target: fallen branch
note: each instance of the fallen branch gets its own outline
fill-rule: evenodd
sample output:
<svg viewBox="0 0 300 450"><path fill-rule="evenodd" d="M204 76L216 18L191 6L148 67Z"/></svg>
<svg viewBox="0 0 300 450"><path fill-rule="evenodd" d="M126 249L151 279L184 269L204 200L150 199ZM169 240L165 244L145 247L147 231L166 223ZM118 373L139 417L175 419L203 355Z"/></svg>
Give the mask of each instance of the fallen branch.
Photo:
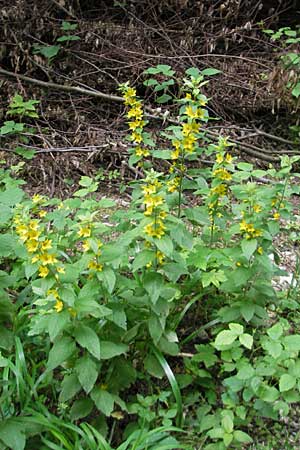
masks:
<svg viewBox="0 0 300 450"><path fill-rule="evenodd" d="M101 98L106 100L120 102L120 103L125 100L121 97L104 93L103 92L86 89L79 87L67 85L61 85L56 83L43 81L33 78L24 75L11 72L4 69L0 68L0 73L8 77L11 77L26 81L26 82L37 85L43 87L47 89L53 89L68 92L72 92L92 96L97 98Z"/></svg>

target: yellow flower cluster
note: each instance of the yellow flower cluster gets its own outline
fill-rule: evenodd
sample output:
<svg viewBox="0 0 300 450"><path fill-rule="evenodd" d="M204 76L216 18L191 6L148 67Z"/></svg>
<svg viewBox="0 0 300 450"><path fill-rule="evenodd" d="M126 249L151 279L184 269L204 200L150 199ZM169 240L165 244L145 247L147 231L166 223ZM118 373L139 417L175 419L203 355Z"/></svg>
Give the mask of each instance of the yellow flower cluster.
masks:
<svg viewBox="0 0 300 450"><path fill-rule="evenodd" d="M167 214L165 210L163 209L165 202L163 195L159 191L161 187L161 183L156 179L146 179L146 185L142 189L144 196L142 203L146 206L145 207L144 215L152 219L144 228L144 233L151 237L155 237L159 239L165 234L166 227L164 223L164 218L165 220Z"/></svg>
<svg viewBox="0 0 300 450"><path fill-rule="evenodd" d="M58 293L57 289L50 289L47 291L47 295L50 296L50 295L53 296L56 301L55 306L54 304L54 308L58 314L60 312L64 309L63 308L64 305Z"/></svg>
<svg viewBox="0 0 300 450"><path fill-rule="evenodd" d="M43 278L47 277L50 272L49 267L57 264L58 262L57 256L54 252L50 252L47 250L52 250L52 240L42 237L42 228L38 219L33 219L26 223L22 223L20 216L15 216L14 223L16 226L16 232L21 240L25 245L28 252L32 254L31 263L40 263L38 270L39 276ZM56 266L56 273L64 273L64 268L60 266Z"/></svg>
<svg viewBox="0 0 300 450"><path fill-rule="evenodd" d="M230 173L227 169L222 167L223 168L219 168L213 171L213 176L218 179L222 181L229 181L232 179L232 175Z"/></svg>
<svg viewBox="0 0 300 450"><path fill-rule="evenodd" d="M128 86L127 84L123 84L120 88L123 94L123 97L125 101L125 105L129 107L129 111L127 113L128 123L131 134L130 139L135 145L135 155L139 157L147 157L150 153L148 149L143 146L143 129L147 122L143 119L143 115L142 101L137 98L136 89Z"/></svg>
<svg viewBox="0 0 300 450"><path fill-rule="evenodd" d="M246 239L251 239L262 236L262 231L258 229L256 229L252 223L247 223L245 219L243 219L240 223L240 230L244 235Z"/></svg>
<svg viewBox="0 0 300 450"><path fill-rule="evenodd" d="M89 252L91 249L95 256L89 262L87 267L90 271L97 272L101 272L103 269L103 265L97 260L101 255L101 248L104 244L98 238L97 240L91 239L92 235L93 223L87 223L80 225L77 235L82 238L87 238L81 242L81 247L83 252Z"/></svg>
<svg viewBox="0 0 300 450"><path fill-rule="evenodd" d="M176 177L168 181L167 182L167 188L168 192L172 193L178 191L178 189L180 185L180 177Z"/></svg>

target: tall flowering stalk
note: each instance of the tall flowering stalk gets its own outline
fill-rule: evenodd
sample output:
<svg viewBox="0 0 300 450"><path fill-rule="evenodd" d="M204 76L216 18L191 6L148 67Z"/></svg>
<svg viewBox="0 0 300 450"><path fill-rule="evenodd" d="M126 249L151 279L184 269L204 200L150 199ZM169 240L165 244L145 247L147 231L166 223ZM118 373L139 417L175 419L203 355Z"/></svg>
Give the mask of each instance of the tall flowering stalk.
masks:
<svg viewBox="0 0 300 450"><path fill-rule="evenodd" d="M123 95L125 105L129 107L126 115L128 119L128 125L130 130L130 134L129 138L134 145L133 149L133 154L136 158L135 157L135 162L140 161L145 157L151 155L144 143L144 128L147 122L144 119L144 115L142 103L142 100L138 99L136 89L129 86L127 82L119 87Z"/></svg>
<svg viewBox="0 0 300 450"><path fill-rule="evenodd" d="M172 163L170 169L171 178L168 182L168 191L173 192L178 191L178 218L181 214L182 200L183 182L186 171L186 161L192 154L196 153L198 143L200 128L200 122L208 120L208 112L204 107L207 102L206 97L200 93L200 89L202 78L197 78L191 77L191 80L185 80L184 88L186 92L185 98L181 100L182 106L180 110L180 115L181 125L176 131L176 136L172 141L173 149L171 153Z"/></svg>

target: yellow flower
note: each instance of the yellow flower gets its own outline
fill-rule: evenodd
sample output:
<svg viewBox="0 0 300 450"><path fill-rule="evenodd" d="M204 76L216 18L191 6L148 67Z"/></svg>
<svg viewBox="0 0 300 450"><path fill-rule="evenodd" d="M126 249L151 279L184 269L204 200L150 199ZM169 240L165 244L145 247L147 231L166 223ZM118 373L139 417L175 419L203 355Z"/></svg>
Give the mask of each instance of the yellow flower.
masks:
<svg viewBox="0 0 300 450"><path fill-rule="evenodd" d="M33 203L39 203L43 201L44 197L38 194L35 194L32 198Z"/></svg>
<svg viewBox="0 0 300 450"><path fill-rule="evenodd" d="M48 250L52 248L52 241L51 239L47 239L41 243L41 247L42 251L44 251Z"/></svg>
<svg viewBox="0 0 300 450"><path fill-rule="evenodd" d="M275 220L279 220L280 216L281 217L279 212L275 212L273 215L273 217Z"/></svg>
<svg viewBox="0 0 300 450"><path fill-rule="evenodd" d="M86 252L91 249L89 241L85 241L82 245L82 248L84 252Z"/></svg>
<svg viewBox="0 0 300 450"><path fill-rule="evenodd" d="M29 240L28 242L27 240L26 247L29 253L35 253L38 248L38 241L34 240Z"/></svg>
<svg viewBox="0 0 300 450"><path fill-rule="evenodd" d="M253 207L253 211L256 213L258 213L262 211L262 209L260 205L254 205Z"/></svg>
<svg viewBox="0 0 300 450"><path fill-rule="evenodd" d="M187 136L192 133L196 132L196 134L199 130L199 126L198 124L194 122L195 123L184 123L182 126L182 132L183 136Z"/></svg>
<svg viewBox="0 0 300 450"><path fill-rule="evenodd" d="M44 266L49 264L53 264L57 262L58 261L54 254L44 253L39 256L39 260L41 261Z"/></svg>
<svg viewBox="0 0 300 450"><path fill-rule="evenodd" d="M39 261L39 257L40 256L36 255L31 259L31 261L33 264Z"/></svg>
<svg viewBox="0 0 300 450"><path fill-rule="evenodd" d="M168 192L172 193L178 190L180 180L179 177L177 177L167 182L168 190Z"/></svg>
<svg viewBox="0 0 300 450"><path fill-rule="evenodd" d="M37 231L39 226L39 221L35 219L36 220L31 220L29 223L29 229L35 231Z"/></svg>
<svg viewBox="0 0 300 450"><path fill-rule="evenodd" d="M145 148L140 147L142 146L138 146L136 147L135 148L135 152L136 156L141 157L146 157L150 155L150 152Z"/></svg>
<svg viewBox="0 0 300 450"><path fill-rule="evenodd" d="M63 274L65 274L65 268L63 267L57 267L57 269L56 269L58 273Z"/></svg>
<svg viewBox="0 0 300 450"><path fill-rule="evenodd" d="M57 289L49 289L47 292L47 296L48 296L52 295L56 300L59 299L59 295Z"/></svg>
<svg viewBox="0 0 300 450"><path fill-rule="evenodd" d="M140 133L136 131L134 131L131 135L132 140L136 143L141 143L143 140L141 133Z"/></svg>
<svg viewBox="0 0 300 450"><path fill-rule="evenodd" d="M220 179L220 180L225 181L230 181L232 177L230 173L224 168L220 168L218 169L217 169L213 172L213 176Z"/></svg>
<svg viewBox="0 0 300 450"><path fill-rule="evenodd" d="M192 98L191 94L190 93L186 93L185 99L187 100L191 100Z"/></svg>
<svg viewBox="0 0 300 450"><path fill-rule="evenodd" d="M261 246L257 248L257 252L261 255L263 254L263 249Z"/></svg>
<svg viewBox="0 0 300 450"><path fill-rule="evenodd" d="M56 302L54 308L58 314L60 312L63 310L63 302L60 300L56 300Z"/></svg>
<svg viewBox="0 0 300 450"><path fill-rule="evenodd" d="M40 266L39 269L39 276L43 278L47 277L48 273L49 275L49 270L48 268L44 266Z"/></svg>
<svg viewBox="0 0 300 450"><path fill-rule="evenodd" d="M47 215L47 211L46 210L42 210L38 212L38 216L41 218L45 217Z"/></svg>
<svg viewBox="0 0 300 450"><path fill-rule="evenodd" d="M189 118L194 119L198 118L198 109L195 107L188 105L185 109L185 113Z"/></svg>
<svg viewBox="0 0 300 450"><path fill-rule="evenodd" d="M220 153L216 155L216 161L219 165L220 164L222 163L224 159L222 153L221 155Z"/></svg>
<svg viewBox="0 0 300 450"><path fill-rule="evenodd" d="M87 226L81 226L78 232L77 233L79 237L90 237L91 235L91 229L89 225L85 225Z"/></svg>
<svg viewBox="0 0 300 450"><path fill-rule="evenodd" d="M33 230L29 230L27 234L27 238L33 240L38 240L39 237L41 233L40 231Z"/></svg>
<svg viewBox="0 0 300 450"><path fill-rule="evenodd" d="M156 256L158 263L162 265L163 264L165 259L165 255L160 251L157 251L156 254Z"/></svg>
<svg viewBox="0 0 300 450"><path fill-rule="evenodd" d="M218 196L222 196L226 195L227 191L227 186L223 184L221 184L217 186L213 188L212 187L212 192L213 194L217 194Z"/></svg>
<svg viewBox="0 0 300 450"><path fill-rule="evenodd" d="M152 237L157 237L159 240L165 233L166 227L161 220L156 221L156 225L154 221L153 221L145 226L144 228L144 232L148 235Z"/></svg>
<svg viewBox="0 0 300 450"><path fill-rule="evenodd" d="M134 121L129 123L129 129L133 131L134 131L139 128L141 129L142 128L145 126L145 121L141 120L136 120Z"/></svg>
<svg viewBox="0 0 300 450"><path fill-rule="evenodd" d="M89 262L88 267L90 270L94 270L100 272L103 270L103 265L99 263L97 263L97 262L93 260Z"/></svg>
<svg viewBox="0 0 300 450"><path fill-rule="evenodd" d="M231 155L227 153L225 157L226 162L229 164L231 164L233 159Z"/></svg>

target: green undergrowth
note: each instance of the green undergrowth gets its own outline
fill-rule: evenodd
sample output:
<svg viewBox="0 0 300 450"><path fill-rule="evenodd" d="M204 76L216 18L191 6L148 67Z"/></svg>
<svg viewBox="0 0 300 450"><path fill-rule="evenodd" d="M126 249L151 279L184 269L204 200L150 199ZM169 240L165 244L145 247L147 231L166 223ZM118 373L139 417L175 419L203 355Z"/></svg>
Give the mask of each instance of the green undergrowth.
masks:
<svg viewBox="0 0 300 450"><path fill-rule="evenodd" d="M297 158L282 157L280 167L261 170L248 163L237 161L232 152L233 145L221 136L218 143L209 142L201 125L210 120L207 107L208 100L202 92L207 76L216 75L218 71L189 69L184 80L178 80L170 67L161 65L146 71L151 77L146 84L160 93L159 102L171 102L178 107L178 123L167 126L161 133L162 149L148 131L142 101L128 84L121 87L127 111L131 146L129 163L137 168L144 177L131 183L131 202L126 210L117 208L110 198L95 199L99 181L82 176L79 188L72 197L64 201L39 195L26 196L14 168L0 171L0 234L0 449L134 450L193 449L215 450L253 448L261 430L274 428L289 416L300 399L300 345L297 273L289 291L276 291L271 280L283 274L273 239L280 233L288 239L288 226L295 213L289 199L300 191L293 181L297 174L292 171ZM152 167L157 158L165 169L158 173ZM203 167L198 162L211 157L212 165ZM178 98L173 98L171 89L176 84L179 88ZM110 218L102 221L103 212L111 209ZM196 206L189 204L192 197Z"/></svg>

